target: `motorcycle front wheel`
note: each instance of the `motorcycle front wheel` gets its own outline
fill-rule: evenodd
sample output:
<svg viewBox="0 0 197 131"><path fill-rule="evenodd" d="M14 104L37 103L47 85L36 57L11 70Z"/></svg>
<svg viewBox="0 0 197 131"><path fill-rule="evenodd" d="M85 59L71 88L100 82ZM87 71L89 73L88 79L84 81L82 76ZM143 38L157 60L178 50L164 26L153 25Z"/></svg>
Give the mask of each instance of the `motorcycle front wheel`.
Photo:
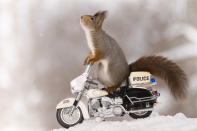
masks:
<svg viewBox="0 0 197 131"><path fill-rule="evenodd" d="M69 107L57 109L56 113L56 117L59 124L65 128L68 128L82 122L83 120L83 115L81 110L80 107L77 107L73 112L71 116L70 113L70 112L72 108L72 107L73 106Z"/></svg>
<svg viewBox="0 0 197 131"><path fill-rule="evenodd" d="M149 117L151 115L152 111L140 111L142 112L129 113L129 116L135 119L144 118Z"/></svg>

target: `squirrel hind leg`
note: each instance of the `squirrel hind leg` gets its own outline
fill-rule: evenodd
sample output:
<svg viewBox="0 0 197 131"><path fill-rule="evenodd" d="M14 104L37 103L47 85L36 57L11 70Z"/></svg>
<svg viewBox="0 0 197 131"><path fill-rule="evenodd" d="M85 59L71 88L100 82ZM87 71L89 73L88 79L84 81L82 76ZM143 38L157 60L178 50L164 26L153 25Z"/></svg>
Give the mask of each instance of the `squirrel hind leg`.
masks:
<svg viewBox="0 0 197 131"><path fill-rule="evenodd" d="M109 86L111 87L107 87L106 90L109 94L110 93L116 90L118 88L115 86Z"/></svg>

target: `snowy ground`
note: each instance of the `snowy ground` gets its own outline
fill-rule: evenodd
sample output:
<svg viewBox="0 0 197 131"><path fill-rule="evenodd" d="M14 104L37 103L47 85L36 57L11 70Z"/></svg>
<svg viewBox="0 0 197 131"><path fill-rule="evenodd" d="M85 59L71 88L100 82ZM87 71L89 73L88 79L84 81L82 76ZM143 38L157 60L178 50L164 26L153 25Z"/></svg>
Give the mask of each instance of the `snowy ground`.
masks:
<svg viewBox="0 0 197 131"><path fill-rule="evenodd" d="M66 129L63 128L51 130L54 131L88 131L86 130L91 131L197 131L197 118L187 118L184 114L180 113L177 114L173 116L161 116L156 113L152 113L154 114L148 118L144 119L133 120L129 121L123 120L125 121L107 121L101 122L99 123L94 120L87 120L83 122L83 123L71 128L67 129Z"/></svg>

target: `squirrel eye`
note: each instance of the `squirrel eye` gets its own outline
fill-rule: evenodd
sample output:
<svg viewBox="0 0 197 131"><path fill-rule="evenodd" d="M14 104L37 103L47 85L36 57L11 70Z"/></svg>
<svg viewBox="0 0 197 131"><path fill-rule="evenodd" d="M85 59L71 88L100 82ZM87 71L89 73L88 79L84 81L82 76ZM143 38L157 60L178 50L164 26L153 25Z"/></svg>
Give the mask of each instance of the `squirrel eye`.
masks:
<svg viewBox="0 0 197 131"><path fill-rule="evenodd" d="M94 17L89 18L93 21L94 19Z"/></svg>

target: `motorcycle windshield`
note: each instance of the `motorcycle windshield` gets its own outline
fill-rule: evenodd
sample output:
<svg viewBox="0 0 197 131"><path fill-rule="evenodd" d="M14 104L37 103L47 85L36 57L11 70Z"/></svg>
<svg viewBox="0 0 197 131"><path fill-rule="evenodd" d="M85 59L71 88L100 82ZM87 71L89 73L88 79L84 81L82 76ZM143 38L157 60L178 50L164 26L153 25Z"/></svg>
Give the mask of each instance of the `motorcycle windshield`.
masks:
<svg viewBox="0 0 197 131"><path fill-rule="evenodd" d="M76 78L74 79L70 82L71 90L72 93L80 92L83 88L84 86L85 81L86 83L87 77L87 73L84 73L82 74Z"/></svg>

